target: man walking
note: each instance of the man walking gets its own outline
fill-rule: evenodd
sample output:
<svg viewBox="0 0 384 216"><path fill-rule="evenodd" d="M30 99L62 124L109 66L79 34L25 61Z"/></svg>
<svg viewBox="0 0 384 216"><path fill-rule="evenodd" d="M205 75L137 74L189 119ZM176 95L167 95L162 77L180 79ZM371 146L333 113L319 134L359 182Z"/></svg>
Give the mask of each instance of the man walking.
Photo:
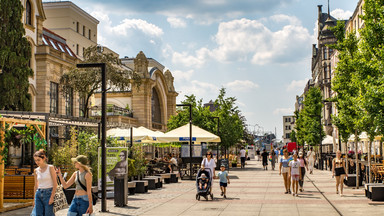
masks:
<svg viewBox="0 0 384 216"><path fill-rule="evenodd" d="M315 157L315 152L313 151L313 147L310 147L310 151L307 152L307 159L309 163L309 168L310 174L313 174L314 165Z"/></svg>
<svg viewBox="0 0 384 216"><path fill-rule="evenodd" d="M244 147L241 147L240 153L241 161L241 168L244 168L245 167L246 153L246 149L245 151Z"/></svg>

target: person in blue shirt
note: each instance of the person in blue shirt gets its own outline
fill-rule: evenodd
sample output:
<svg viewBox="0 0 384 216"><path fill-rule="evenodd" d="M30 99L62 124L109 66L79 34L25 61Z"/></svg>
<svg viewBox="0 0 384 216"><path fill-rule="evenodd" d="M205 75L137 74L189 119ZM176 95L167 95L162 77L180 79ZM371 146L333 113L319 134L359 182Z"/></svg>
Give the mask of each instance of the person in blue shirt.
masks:
<svg viewBox="0 0 384 216"><path fill-rule="evenodd" d="M226 198L226 190L227 184L231 184L230 183L229 177L227 171L225 171L225 165L221 165L220 169L221 171L217 174L219 175L217 175L220 181L221 196L225 196L223 197Z"/></svg>
<svg viewBox="0 0 384 216"><path fill-rule="evenodd" d="M285 148L283 151L284 154L282 158L280 158L279 175L283 174L284 184L286 190L285 194L291 193L290 186L291 184L289 176L289 162L293 159L289 156L287 148L286 150Z"/></svg>

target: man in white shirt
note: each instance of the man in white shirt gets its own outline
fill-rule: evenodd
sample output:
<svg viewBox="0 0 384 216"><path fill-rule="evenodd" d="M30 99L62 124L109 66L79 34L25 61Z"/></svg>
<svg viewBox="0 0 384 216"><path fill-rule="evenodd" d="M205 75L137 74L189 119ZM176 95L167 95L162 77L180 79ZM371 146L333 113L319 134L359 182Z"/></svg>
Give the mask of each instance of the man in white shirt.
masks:
<svg viewBox="0 0 384 216"><path fill-rule="evenodd" d="M309 166L310 174L313 174L314 165L315 157L315 152L313 151L313 147L310 147L310 151L307 152L307 159L309 163Z"/></svg>
<svg viewBox="0 0 384 216"><path fill-rule="evenodd" d="M246 149L245 151L244 147L241 147L240 153L241 161L241 168L244 168L245 167L246 153Z"/></svg>

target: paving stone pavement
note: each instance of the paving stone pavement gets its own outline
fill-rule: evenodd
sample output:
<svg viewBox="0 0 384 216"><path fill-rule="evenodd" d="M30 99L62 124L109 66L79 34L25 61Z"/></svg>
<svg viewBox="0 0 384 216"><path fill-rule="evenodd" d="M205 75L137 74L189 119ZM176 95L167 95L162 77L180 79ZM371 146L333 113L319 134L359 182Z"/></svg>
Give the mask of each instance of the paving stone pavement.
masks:
<svg viewBox="0 0 384 216"><path fill-rule="evenodd" d="M109 212L104 213L100 213L100 201L94 208L96 215L179 215L185 216L190 215L258 215L262 216L275 215L286 215L293 216L297 215L326 216L340 215L349 216L361 215L368 216L384 215L384 202L373 202L365 197L363 188L357 189L349 188L345 187L344 192L345 196L341 197L335 193L335 179L333 179L330 171L315 170L313 175L308 175L305 179L304 187L305 191L299 194L299 197L294 197L289 194L284 194L284 188L282 176L280 176L277 170L263 170L260 162L253 160L248 161L245 169L236 168L229 171L231 183L228 187L227 199L221 197L218 183L215 179L213 186L214 200L205 200L197 201L195 198L196 190L194 181L190 181L184 180L178 183L168 184L163 184L163 189L152 190L144 194L136 194L132 196L128 196L128 207L114 207L114 200L110 198L107 202ZM32 209L32 207L21 209L1 214L10 216L25 215L29 215ZM67 214L67 208L56 213L57 216L63 216Z"/></svg>

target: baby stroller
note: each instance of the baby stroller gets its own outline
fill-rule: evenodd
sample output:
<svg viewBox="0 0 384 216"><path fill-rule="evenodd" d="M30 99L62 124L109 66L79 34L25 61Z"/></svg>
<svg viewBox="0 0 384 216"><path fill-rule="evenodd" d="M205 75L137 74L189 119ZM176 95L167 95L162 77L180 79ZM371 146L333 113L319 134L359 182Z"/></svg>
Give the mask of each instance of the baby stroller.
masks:
<svg viewBox="0 0 384 216"><path fill-rule="evenodd" d="M208 200L208 194L210 197L212 201L213 199L213 193L211 193L211 188L212 180L210 177L212 176L211 171L211 170L207 168L203 170L200 169L197 174L196 179L196 185L197 191L196 196L196 200L200 200L201 195L202 196L207 200ZM199 179L202 177L200 176L204 173L209 180L205 189L204 188L200 189L199 186Z"/></svg>

